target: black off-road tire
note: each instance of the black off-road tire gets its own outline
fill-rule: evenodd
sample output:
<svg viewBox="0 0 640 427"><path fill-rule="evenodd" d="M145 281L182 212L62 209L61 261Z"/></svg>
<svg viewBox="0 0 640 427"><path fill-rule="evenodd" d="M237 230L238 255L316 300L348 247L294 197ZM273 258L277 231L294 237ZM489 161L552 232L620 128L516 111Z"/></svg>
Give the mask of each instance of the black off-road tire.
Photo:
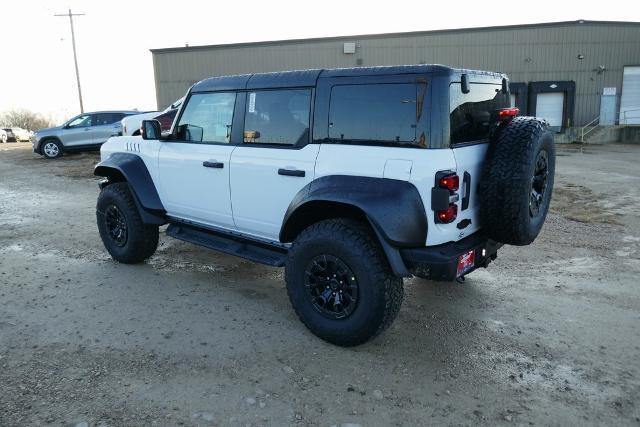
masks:
<svg viewBox="0 0 640 427"><path fill-rule="evenodd" d="M128 183L124 182L110 184L102 189L99 195L96 208L97 226L104 245L107 250L114 259L122 263L131 264L139 263L152 256L158 246L159 233L158 226L150 225L143 223L134 200ZM109 230L114 221L114 215L121 215L124 220L125 233L124 238L118 239L112 233L113 229Z"/></svg>
<svg viewBox="0 0 640 427"><path fill-rule="evenodd" d="M393 275L379 245L375 240L368 226L357 221L344 219L331 219L316 223L303 230L295 240L290 250L285 270L285 278L288 294L293 307L299 318L312 333L331 343L342 346L353 346L361 344L377 336L391 324L399 312L403 297L403 280ZM338 319L327 317L314 303L307 290L306 282L309 269L313 260L323 256L334 257L346 265L357 281L358 295L354 310L347 317Z"/></svg>
<svg viewBox="0 0 640 427"><path fill-rule="evenodd" d="M533 117L516 117L502 128L489 146L485 168L478 192L481 199L480 211L482 224L491 239L507 244L521 246L531 244L539 233L545 221L552 195L555 167L555 146L553 136L546 121ZM542 175L537 172L541 162L546 162L546 177L542 186ZM533 190L543 188L542 194Z"/></svg>

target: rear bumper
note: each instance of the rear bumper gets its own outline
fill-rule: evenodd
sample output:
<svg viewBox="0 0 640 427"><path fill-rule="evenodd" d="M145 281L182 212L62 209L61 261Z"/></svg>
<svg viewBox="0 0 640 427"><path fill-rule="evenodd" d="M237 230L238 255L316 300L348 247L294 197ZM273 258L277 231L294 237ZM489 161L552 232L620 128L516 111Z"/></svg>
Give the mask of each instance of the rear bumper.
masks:
<svg viewBox="0 0 640 427"><path fill-rule="evenodd" d="M497 250L503 245L480 234L475 234L457 242L428 247L400 249L402 258L409 271L417 276L442 281L450 281L456 279L456 275L459 256L475 249L475 258L473 268L464 274L467 274L480 267L487 267L489 263L497 257Z"/></svg>

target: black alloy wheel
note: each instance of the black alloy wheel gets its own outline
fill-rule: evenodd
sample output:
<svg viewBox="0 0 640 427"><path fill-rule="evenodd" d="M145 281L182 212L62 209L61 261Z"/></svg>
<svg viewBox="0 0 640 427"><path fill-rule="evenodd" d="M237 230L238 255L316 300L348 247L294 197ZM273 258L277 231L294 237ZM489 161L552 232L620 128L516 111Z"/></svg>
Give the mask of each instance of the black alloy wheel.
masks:
<svg viewBox="0 0 640 427"><path fill-rule="evenodd" d="M322 254L311 259L305 270L305 280L304 284L307 295L314 308L324 316L330 319L344 319L351 315L357 306L358 298L358 283L352 270L340 259L332 255Z"/></svg>
<svg viewBox="0 0 640 427"><path fill-rule="evenodd" d="M544 150L540 150L537 156L535 164L534 171L531 181L531 187L529 209L530 216L533 218L539 215L541 206L544 200L545 191L547 186L547 181L549 173L548 166L548 153Z"/></svg>
<svg viewBox="0 0 640 427"><path fill-rule="evenodd" d="M104 219L107 231L109 236L115 245L119 247L123 247L126 244L128 236L126 219L120 210L116 205L109 205L104 213Z"/></svg>

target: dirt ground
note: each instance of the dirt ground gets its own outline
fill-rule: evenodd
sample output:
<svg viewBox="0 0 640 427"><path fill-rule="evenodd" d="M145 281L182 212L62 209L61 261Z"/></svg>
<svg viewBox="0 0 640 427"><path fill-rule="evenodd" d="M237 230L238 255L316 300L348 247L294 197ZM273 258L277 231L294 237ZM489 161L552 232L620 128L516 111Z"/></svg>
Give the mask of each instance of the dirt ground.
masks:
<svg viewBox="0 0 640 427"><path fill-rule="evenodd" d="M503 247L495 264L469 275L465 284L405 280L405 300L397 320L382 336L358 348L337 348L316 338L299 322L289 304L280 271L177 242L161 234L160 248L147 264L131 266L114 263L103 248L95 224L94 206L98 190L92 171L98 154L69 155L52 162L33 154L27 144L1 144L0 157L0 426L29 425L129 426L134 425L365 425L640 425L640 164L640 146L608 145L580 150L561 148L558 154L557 180L552 209L540 238L530 247Z"/></svg>

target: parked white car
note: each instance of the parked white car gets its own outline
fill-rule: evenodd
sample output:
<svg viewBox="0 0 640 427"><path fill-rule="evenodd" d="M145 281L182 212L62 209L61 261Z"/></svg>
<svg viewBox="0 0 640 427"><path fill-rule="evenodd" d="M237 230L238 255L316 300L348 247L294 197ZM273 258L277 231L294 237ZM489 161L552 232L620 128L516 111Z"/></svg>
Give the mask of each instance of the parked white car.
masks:
<svg viewBox="0 0 640 427"><path fill-rule="evenodd" d="M153 119L172 110L177 110L182 103L184 98L180 98L162 111L153 111L125 117L121 120L122 130L122 136L139 136L141 125L143 120L148 120Z"/></svg>
<svg viewBox="0 0 640 427"><path fill-rule="evenodd" d="M31 135L29 131L22 128L16 127L12 128L17 143L18 142L29 142L31 139Z"/></svg>

